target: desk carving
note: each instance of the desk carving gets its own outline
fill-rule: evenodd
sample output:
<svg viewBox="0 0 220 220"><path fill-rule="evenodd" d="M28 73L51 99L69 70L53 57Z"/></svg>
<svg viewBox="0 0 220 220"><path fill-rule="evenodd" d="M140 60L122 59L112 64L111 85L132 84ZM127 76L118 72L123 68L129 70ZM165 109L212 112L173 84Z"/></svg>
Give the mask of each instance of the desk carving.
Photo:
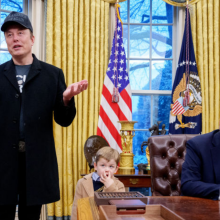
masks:
<svg viewBox="0 0 220 220"><path fill-rule="evenodd" d="M130 179L130 183L134 185L136 185L138 183L139 179Z"/></svg>
<svg viewBox="0 0 220 220"><path fill-rule="evenodd" d="M96 203L97 206L104 205L109 205L109 200L134 200L138 199L142 201L143 203L147 204L148 198L139 192L95 192L94 195L94 199Z"/></svg>

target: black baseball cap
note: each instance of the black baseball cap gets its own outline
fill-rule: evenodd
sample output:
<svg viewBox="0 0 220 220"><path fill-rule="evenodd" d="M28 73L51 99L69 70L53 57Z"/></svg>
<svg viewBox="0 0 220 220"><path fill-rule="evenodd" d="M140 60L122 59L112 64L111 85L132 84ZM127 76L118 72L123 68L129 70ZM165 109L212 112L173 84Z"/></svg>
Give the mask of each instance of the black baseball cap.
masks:
<svg viewBox="0 0 220 220"><path fill-rule="evenodd" d="M31 23L27 15L23 14L24 13L14 12L14 11L12 12L6 17L2 26L1 27L1 31L5 32L8 26L13 23L17 23L28 29L33 33L33 28Z"/></svg>

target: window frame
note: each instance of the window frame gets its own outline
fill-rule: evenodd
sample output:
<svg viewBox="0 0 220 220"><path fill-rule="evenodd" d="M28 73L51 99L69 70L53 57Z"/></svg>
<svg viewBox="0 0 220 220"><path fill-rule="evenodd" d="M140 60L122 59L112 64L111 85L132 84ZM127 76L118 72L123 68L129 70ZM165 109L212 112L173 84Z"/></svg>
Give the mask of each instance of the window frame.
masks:
<svg viewBox="0 0 220 220"><path fill-rule="evenodd" d="M150 87L151 89L152 65L152 61L169 60L173 61L172 62L172 86L175 77L178 60L177 48L178 44L177 36L178 36L177 30L178 14L178 7L173 7L173 23L167 24L161 23L163 24L153 23L152 22L152 0L151 0L150 7L150 22L148 23L130 23L130 1L132 0L127 0L127 22L123 22L123 25L127 25L128 32L127 51L128 53L126 57L127 67L128 72L129 72L130 66L130 61L134 60L149 61L149 81ZM149 58L130 58L129 49L130 51L130 25L138 25L149 26L150 28L150 54ZM171 26L173 27L172 34L172 57L170 58L152 58L152 27L154 26ZM153 105L153 96L156 95L171 96L172 94L172 90L131 90L131 95L134 96L150 96L151 98L151 118L150 123L151 121L151 126L154 124L153 119L153 114L152 114L154 106ZM135 128L135 131L149 131L149 129L139 129Z"/></svg>

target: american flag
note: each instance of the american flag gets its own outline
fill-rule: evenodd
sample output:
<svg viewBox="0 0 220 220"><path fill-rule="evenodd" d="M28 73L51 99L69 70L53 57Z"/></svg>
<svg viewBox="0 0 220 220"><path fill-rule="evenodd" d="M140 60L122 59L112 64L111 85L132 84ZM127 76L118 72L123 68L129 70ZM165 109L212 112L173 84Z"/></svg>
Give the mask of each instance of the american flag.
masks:
<svg viewBox="0 0 220 220"><path fill-rule="evenodd" d="M189 108L188 106L184 107L183 104L183 99L181 96L180 98L176 100L174 104L172 109L172 113L175 115L180 115L187 111Z"/></svg>
<svg viewBox="0 0 220 220"><path fill-rule="evenodd" d="M122 31L122 25L119 19L117 17L116 25L109 63L104 82L101 100L99 118L97 131L97 135L101 136L106 139L109 144L109 146L121 152L121 138L120 133L121 125L117 121L126 120L132 120L132 111L131 90L129 80L128 72L126 66L126 59L123 41ZM119 96L118 102L112 102L112 96L114 88L118 88Z"/></svg>

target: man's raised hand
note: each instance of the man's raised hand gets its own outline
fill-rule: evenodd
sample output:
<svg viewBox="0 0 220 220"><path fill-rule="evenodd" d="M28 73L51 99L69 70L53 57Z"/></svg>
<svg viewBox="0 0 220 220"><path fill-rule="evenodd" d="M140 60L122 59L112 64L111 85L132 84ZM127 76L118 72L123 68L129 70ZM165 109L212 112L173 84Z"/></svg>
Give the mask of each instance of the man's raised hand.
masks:
<svg viewBox="0 0 220 220"><path fill-rule="evenodd" d="M71 100L73 96L77 95L83 91L87 89L88 85L88 81L86 80L82 80L82 81L74 83L68 86L66 90L64 91L63 96L64 105L68 105L69 101Z"/></svg>

